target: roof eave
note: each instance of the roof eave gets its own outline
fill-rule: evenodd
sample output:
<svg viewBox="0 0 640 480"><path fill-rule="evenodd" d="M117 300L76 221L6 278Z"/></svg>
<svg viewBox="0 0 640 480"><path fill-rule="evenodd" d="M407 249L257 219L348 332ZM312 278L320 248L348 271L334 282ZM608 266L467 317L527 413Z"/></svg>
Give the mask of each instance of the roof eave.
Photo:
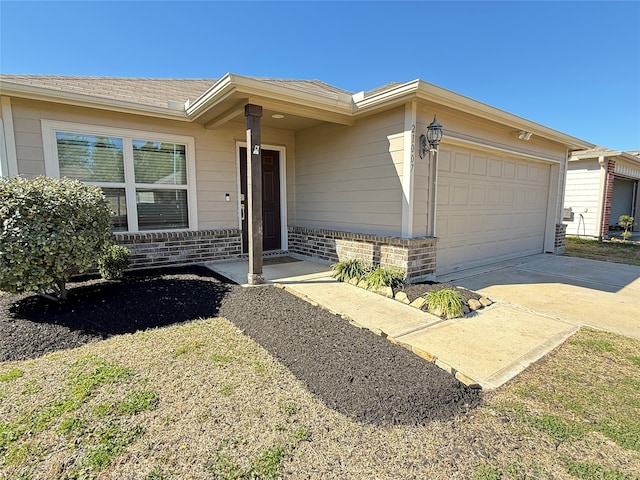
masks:
<svg viewBox="0 0 640 480"><path fill-rule="evenodd" d="M632 163L640 165L640 156L633 155L623 151L609 150L604 149L602 150L576 151L569 157L569 161L577 161L582 160L597 159L601 157L608 158L617 158L628 161Z"/></svg>
<svg viewBox="0 0 640 480"><path fill-rule="evenodd" d="M0 95L62 104L120 112L169 119L187 121L189 120L185 111L148 105L143 105L138 103L66 91L31 85L25 85L4 80L0 80Z"/></svg>
<svg viewBox="0 0 640 480"><path fill-rule="evenodd" d="M308 107L345 116L352 116L353 104L349 95L336 94L332 96L325 96L304 92L283 86L266 83L256 79L228 73L189 106L186 111L190 119L195 120L234 94L238 94L247 98L267 98L272 101L277 101L303 107Z"/></svg>
<svg viewBox="0 0 640 480"><path fill-rule="evenodd" d="M595 145L585 141L544 126L509 113L418 79L413 81L402 84L355 102L356 109L355 114L360 114L383 108L401 104L412 99L421 99L436 103L508 126L518 130L524 130L538 136L564 145L571 150L583 150L595 147Z"/></svg>

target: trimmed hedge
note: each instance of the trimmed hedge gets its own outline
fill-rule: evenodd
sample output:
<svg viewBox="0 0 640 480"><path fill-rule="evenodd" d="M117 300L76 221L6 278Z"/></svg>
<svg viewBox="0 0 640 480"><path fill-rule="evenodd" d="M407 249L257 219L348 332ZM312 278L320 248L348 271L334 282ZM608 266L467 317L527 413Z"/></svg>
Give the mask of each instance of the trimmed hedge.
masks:
<svg viewBox="0 0 640 480"><path fill-rule="evenodd" d="M0 290L16 293L53 291L54 295L62 299L66 298L66 284L72 275L83 272L95 265L111 244L111 226L112 214L107 200L100 188L67 178L56 179L42 176L32 179L20 178L0 178Z"/></svg>

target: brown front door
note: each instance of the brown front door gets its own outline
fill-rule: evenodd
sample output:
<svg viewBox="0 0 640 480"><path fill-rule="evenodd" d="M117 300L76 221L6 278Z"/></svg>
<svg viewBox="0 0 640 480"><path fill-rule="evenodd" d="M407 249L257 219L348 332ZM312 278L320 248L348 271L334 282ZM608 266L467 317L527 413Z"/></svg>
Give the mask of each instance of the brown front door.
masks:
<svg viewBox="0 0 640 480"><path fill-rule="evenodd" d="M263 196L262 200L263 230L263 251L281 250L281 219L280 210L281 206L280 191L280 174L279 170L280 156L278 151L268 150L262 150L262 184ZM244 213L242 221L242 236L243 252L248 253L248 206L247 183L247 147L240 147L240 159L241 193L244 199L241 203L243 205Z"/></svg>

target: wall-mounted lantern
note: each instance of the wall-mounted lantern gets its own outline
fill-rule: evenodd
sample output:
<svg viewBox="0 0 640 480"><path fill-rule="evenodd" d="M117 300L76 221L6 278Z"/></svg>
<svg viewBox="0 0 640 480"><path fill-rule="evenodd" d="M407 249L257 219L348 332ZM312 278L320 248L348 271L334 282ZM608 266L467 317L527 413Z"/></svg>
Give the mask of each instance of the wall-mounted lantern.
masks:
<svg viewBox="0 0 640 480"><path fill-rule="evenodd" d="M435 114L433 121L428 125L427 130L427 134L422 134L420 137L420 146L419 153L421 158L425 157L428 151L437 151L439 144L443 134L442 130L442 126L437 120Z"/></svg>

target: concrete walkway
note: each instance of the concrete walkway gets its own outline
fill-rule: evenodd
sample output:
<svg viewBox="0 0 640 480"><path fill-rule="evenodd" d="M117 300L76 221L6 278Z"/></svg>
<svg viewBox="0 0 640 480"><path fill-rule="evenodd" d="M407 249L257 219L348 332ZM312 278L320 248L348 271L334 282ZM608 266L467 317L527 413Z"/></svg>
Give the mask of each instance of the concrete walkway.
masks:
<svg viewBox="0 0 640 480"><path fill-rule="evenodd" d="M548 255L535 256L459 273L438 279L463 286L489 297L496 303L468 317L446 321L396 301L332 279L327 265L304 261L265 266L264 272L267 283L275 284L356 324L388 338L455 375L462 382L488 389L499 387L558 346L585 324L640 339L640 267ZM248 264L245 260L206 264L215 271L239 284L246 284Z"/></svg>

